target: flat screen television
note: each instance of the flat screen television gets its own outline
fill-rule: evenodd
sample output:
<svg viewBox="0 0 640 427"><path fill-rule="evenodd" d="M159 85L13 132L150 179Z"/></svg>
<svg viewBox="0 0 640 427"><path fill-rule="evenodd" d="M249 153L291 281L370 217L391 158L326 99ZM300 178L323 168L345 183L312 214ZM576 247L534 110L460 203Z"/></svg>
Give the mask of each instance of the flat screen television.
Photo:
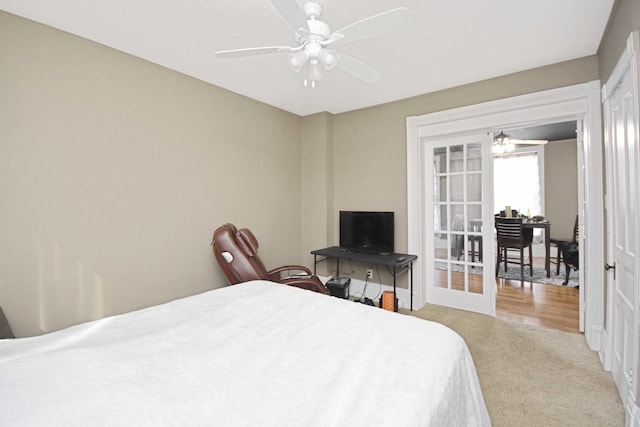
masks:
<svg viewBox="0 0 640 427"><path fill-rule="evenodd" d="M342 249L360 251L371 252L385 254L394 252L394 212L347 211L340 211L339 219L340 239L339 244Z"/></svg>

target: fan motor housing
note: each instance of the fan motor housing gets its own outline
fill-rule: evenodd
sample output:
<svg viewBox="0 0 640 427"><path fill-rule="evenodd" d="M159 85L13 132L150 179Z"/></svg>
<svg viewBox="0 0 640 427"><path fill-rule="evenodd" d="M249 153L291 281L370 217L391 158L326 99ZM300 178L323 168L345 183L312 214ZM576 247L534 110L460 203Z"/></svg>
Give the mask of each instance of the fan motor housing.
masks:
<svg viewBox="0 0 640 427"><path fill-rule="evenodd" d="M311 35L309 38L311 38L314 36L320 36L323 41L327 40L331 34L330 28L327 24L323 22L318 20L311 19L307 21Z"/></svg>

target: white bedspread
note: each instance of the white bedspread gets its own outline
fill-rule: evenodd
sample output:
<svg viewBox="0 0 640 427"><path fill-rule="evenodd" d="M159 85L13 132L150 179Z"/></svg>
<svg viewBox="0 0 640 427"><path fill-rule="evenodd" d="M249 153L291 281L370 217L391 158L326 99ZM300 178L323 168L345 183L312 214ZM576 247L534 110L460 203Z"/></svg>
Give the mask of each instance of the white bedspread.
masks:
<svg viewBox="0 0 640 427"><path fill-rule="evenodd" d="M39 337L0 341L0 426L174 425L179 426L477 426L491 425L472 360L464 341L454 332L440 324L291 287L267 282L250 282L204 293L155 307L91 322Z"/></svg>

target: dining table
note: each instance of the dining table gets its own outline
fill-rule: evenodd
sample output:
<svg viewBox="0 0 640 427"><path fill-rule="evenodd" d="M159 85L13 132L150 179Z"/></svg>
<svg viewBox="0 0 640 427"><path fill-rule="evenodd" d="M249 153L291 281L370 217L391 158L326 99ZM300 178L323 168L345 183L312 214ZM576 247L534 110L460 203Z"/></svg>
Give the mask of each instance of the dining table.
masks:
<svg viewBox="0 0 640 427"><path fill-rule="evenodd" d="M539 228L544 230L545 257L545 263L546 277L549 278L551 277L550 262L550 229L551 223L547 220L542 220L538 221L534 220L523 220L522 225L522 229L532 229Z"/></svg>

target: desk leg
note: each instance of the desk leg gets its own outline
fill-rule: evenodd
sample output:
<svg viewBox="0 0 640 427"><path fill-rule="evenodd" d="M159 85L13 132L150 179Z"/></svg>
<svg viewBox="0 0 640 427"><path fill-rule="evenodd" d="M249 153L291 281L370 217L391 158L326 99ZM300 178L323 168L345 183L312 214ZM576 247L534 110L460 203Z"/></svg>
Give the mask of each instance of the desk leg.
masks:
<svg viewBox="0 0 640 427"><path fill-rule="evenodd" d="M314 276L316 276L316 272L317 260L317 256L318 255L314 254Z"/></svg>
<svg viewBox="0 0 640 427"><path fill-rule="evenodd" d="M410 310L413 311L413 307L412 303L413 299L413 271L412 267L413 263L411 262L409 266L410 272Z"/></svg>
<svg viewBox="0 0 640 427"><path fill-rule="evenodd" d="M551 278L550 271L550 228L546 226L545 231L545 266L547 278Z"/></svg>
<svg viewBox="0 0 640 427"><path fill-rule="evenodd" d="M394 312L396 312L398 311L397 302L396 304L397 299L396 294L396 278L397 274L396 267L394 264L393 271L393 296Z"/></svg>

